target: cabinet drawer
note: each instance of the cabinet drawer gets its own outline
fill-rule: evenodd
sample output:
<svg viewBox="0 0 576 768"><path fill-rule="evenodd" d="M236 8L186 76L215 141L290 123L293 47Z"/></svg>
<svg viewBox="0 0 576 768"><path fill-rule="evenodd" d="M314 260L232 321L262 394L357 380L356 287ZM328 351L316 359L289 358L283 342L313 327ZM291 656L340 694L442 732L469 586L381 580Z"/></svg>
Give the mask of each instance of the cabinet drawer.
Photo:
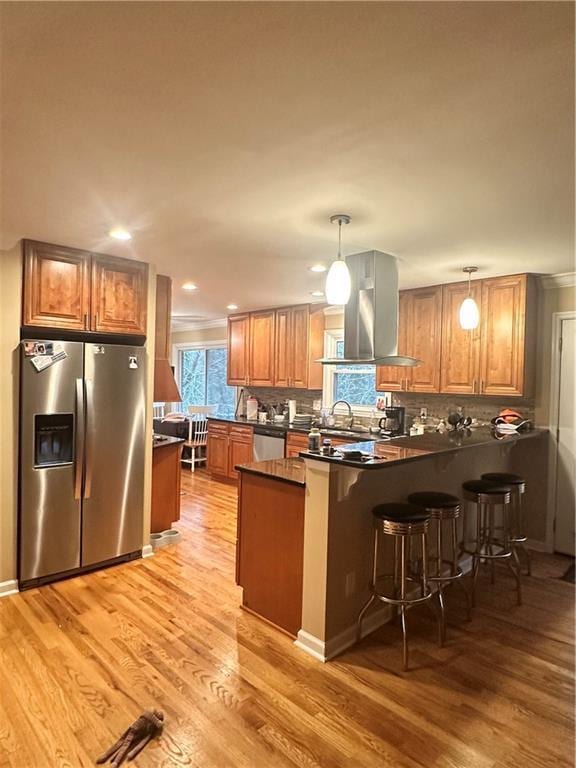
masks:
<svg viewBox="0 0 576 768"><path fill-rule="evenodd" d="M208 421L208 433L215 434L221 434L228 435L229 431L229 425L224 422L220 422Z"/></svg>
<svg viewBox="0 0 576 768"><path fill-rule="evenodd" d="M241 442L246 442L251 443L253 438L253 431L251 427L246 427L242 426L232 425L229 430L230 437L236 441Z"/></svg>

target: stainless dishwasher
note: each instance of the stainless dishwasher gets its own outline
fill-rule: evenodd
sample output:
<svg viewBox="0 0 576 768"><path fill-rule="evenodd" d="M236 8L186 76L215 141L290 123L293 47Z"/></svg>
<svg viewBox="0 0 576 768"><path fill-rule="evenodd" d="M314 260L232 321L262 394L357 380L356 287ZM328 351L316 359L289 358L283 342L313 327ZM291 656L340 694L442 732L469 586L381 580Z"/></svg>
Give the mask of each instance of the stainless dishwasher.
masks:
<svg viewBox="0 0 576 768"><path fill-rule="evenodd" d="M261 461L278 458L284 458L285 454L285 430L274 428L263 425L258 425L253 428L254 432L253 447L254 461Z"/></svg>

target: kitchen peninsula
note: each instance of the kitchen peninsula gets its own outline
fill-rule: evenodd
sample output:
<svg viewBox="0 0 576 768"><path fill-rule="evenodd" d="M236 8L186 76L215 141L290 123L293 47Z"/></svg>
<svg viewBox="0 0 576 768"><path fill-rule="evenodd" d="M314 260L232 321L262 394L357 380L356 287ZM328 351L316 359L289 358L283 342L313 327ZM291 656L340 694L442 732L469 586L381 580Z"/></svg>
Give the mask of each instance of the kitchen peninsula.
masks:
<svg viewBox="0 0 576 768"><path fill-rule="evenodd" d="M545 515L547 492L547 466L548 432L542 429L516 434L498 435L487 427L470 431L432 434L347 445L342 452L356 450L374 457L362 463L342 457L303 452L300 459L281 459L238 466L241 479L239 494L237 581L244 589L244 606L296 637L296 645L321 661L328 661L356 641L356 618L369 593L373 507L382 503L405 500L409 493L427 490L441 491L461 496L461 484L486 472L515 472L530 478L524 500L529 538L531 522ZM380 607L369 614L364 624L364 635L389 619L387 607ZM266 533L267 547L249 546L259 525ZM250 604L252 584L266 591L266 598L258 605ZM288 603L291 607L290 625L278 614ZM472 521L465 507L463 521L467 528Z"/></svg>

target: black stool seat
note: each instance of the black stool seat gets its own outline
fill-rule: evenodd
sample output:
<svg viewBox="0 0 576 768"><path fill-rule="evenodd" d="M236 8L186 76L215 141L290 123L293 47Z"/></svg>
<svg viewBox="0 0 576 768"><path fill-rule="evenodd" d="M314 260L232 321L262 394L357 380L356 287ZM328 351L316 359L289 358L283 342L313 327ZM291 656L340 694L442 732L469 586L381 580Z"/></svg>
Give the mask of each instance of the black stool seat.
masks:
<svg viewBox="0 0 576 768"><path fill-rule="evenodd" d="M389 520L393 522L408 523L415 523L427 521L431 517L422 507L407 503L399 503L387 503L376 506L373 510L373 515L382 520Z"/></svg>
<svg viewBox="0 0 576 768"><path fill-rule="evenodd" d="M526 480L522 477L511 473L483 473L481 479L486 481L510 485L517 485L524 484Z"/></svg>
<svg viewBox="0 0 576 768"><path fill-rule="evenodd" d="M489 481L485 479L480 479L476 480L467 481L462 484L462 488L473 493L480 493L489 495L492 494L496 495L510 493L510 487L504 483L498 484Z"/></svg>
<svg viewBox="0 0 576 768"><path fill-rule="evenodd" d="M423 491L425 492L417 492L410 494L407 498L409 503L425 508L438 509L452 508L460 505L460 499L452 495L446 493L429 491L431 492Z"/></svg>

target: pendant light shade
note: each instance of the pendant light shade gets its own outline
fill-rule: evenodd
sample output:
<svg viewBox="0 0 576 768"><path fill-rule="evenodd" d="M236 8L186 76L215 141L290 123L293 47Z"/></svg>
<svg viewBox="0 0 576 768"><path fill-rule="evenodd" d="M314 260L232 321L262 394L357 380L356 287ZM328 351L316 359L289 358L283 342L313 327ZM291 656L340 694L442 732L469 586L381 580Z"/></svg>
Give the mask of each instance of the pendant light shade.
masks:
<svg viewBox="0 0 576 768"><path fill-rule="evenodd" d="M348 224L351 220L350 216L343 214L340 214L330 217L331 224L337 222L339 227L339 235L338 258L331 264L326 278L325 293L328 304L335 305L345 305L349 300L351 292L351 276L346 262L342 259L341 252L341 236L342 224Z"/></svg>
<svg viewBox="0 0 576 768"><path fill-rule="evenodd" d="M462 303L459 310L459 320L461 328L465 330L473 330L478 327L480 318L479 310L476 302L471 294L471 274L477 271L478 267L467 267L462 270L468 274L468 296Z"/></svg>

